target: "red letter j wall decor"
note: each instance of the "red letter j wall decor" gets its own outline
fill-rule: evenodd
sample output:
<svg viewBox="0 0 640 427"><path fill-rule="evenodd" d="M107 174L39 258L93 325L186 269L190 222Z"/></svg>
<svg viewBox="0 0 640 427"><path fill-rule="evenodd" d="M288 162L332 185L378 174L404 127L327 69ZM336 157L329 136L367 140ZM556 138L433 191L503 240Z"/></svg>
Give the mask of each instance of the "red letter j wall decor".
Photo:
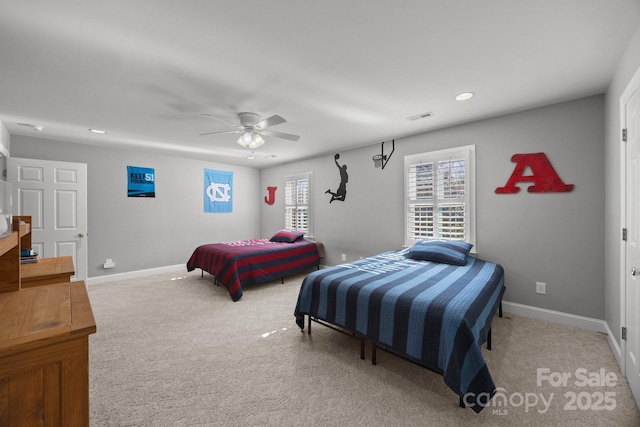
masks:
<svg viewBox="0 0 640 427"><path fill-rule="evenodd" d="M277 189L277 187L275 187L267 186L268 196L265 196L264 199L265 203L269 205L273 205L275 202L275 192Z"/></svg>
<svg viewBox="0 0 640 427"><path fill-rule="evenodd" d="M496 188L495 193L502 194L508 194L517 193L521 190L516 184L520 182L531 182L535 183L526 190L531 193L562 192L571 192L574 188L574 184L565 184L556 172L547 157L544 153L531 153L527 154L516 154L512 156L511 161L516 163L515 168L505 186ZM524 172L528 167L533 174L524 176Z"/></svg>

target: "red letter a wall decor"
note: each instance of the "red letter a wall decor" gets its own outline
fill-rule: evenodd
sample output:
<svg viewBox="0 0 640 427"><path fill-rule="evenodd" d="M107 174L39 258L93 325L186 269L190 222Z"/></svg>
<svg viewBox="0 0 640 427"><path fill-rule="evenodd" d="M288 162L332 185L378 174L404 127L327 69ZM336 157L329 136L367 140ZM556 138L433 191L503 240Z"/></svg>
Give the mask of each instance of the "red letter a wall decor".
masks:
<svg viewBox="0 0 640 427"><path fill-rule="evenodd" d="M518 193L520 189L516 184L520 182L532 182L535 184L528 187L527 191L531 193L558 192L571 192L574 188L574 184L565 184L557 174L547 157L544 153L530 153L528 154L516 154L512 156L511 161L517 163L514 170L505 186L496 188L495 193L502 194ZM528 168L532 171L532 175L524 175L524 171Z"/></svg>
<svg viewBox="0 0 640 427"><path fill-rule="evenodd" d="M268 196L265 196L264 199L265 203L269 205L273 205L275 201L275 193L277 189L277 187L268 186L267 188L268 194L269 192Z"/></svg>

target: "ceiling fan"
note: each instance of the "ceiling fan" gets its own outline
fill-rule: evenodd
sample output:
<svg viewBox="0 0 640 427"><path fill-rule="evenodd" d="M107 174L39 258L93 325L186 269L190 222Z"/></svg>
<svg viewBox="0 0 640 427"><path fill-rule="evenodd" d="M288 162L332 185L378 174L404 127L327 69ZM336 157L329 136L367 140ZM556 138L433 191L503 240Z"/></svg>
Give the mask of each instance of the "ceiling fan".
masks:
<svg viewBox="0 0 640 427"><path fill-rule="evenodd" d="M236 126L236 130L202 133L201 136L207 135L224 134L231 134L236 133L241 134L236 142L242 146L248 148L257 148L265 143L263 136L271 136L294 141L298 141L301 136L269 130L267 128L286 122L286 120L280 116L276 115L263 119L259 114L247 112L241 112L237 114L240 124ZM212 116L207 114L202 114L202 116L212 118Z"/></svg>

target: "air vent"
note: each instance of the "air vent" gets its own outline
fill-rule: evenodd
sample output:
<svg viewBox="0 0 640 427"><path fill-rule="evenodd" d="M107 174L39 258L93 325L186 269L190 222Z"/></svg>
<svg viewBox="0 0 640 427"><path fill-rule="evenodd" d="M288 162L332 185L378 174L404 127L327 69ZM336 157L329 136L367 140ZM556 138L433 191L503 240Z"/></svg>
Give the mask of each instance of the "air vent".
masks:
<svg viewBox="0 0 640 427"><path fill-rule="evenodd" d="M424 113L408 117L407 116L407 120L413 121L425 118L430 117L434 115L432 112L426 112Z"/></svg>

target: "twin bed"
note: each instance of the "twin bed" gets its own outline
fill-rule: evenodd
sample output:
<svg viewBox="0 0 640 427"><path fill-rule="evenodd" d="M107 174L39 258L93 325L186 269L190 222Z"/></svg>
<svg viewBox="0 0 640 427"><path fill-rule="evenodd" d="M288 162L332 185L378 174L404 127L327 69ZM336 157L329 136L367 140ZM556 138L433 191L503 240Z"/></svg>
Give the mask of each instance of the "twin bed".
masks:
<svg viewBox="0 0 640 427"><path fill-rule="evenodd" d="M485 342L490 349L491 320L500 308L505 289L503 268L499 265L468 255L471 245L463 242L442 241L425 239L406 249L391 251L353 262L311 272L303 279L294 313L297 325L310 333L312 321L354 336L361 340L361 359L365 356L365 340L372 344L372 363L376 363L376 349L384 349L443 376L445 382L460 398L460 404L479 412L488 404L496 389L481 352L481 347ZM242 285L249 283L262 283L319 266L320 252L316 243L305 240L301 235L286 242L273 242L274 238L204 245L197 248L186 265L189 271L199 268L210 273L227 288L234 302L242 297Z"/></svg>
<svg viewBox="0 0 640 427"><path fill-rule="evenodd" d="M469 256L451 258L441 256L440 249L436 250L434 256L421 256L412 248L387 252L354 262L312 272L303 280L294 313L298 326L304 331L307 316L309 332L312 320L361 339L361 358L364 358L365 340L372 343L372 361L375 365L376 349L382 348L442 375L446 384L460 397L460 404L480 413L497 391L481 352L481 347L486 341L489 346L492 319L500 307L505 288L503 268L499 265Z"/></svg>
<svg viewBox="0 0 640 427"><path fill-rule="evenodd" d="M322 249L322 245L304 239L301 233L288 230L281 230L270 238L257 239L200 245L196 248L187 263L187 270L192 271L197 268L207 272L215 277L216 282L225 286L234 302L242 298L244 285L264 283L304 271L314 268L319 268L320 257Z"/></svg>

